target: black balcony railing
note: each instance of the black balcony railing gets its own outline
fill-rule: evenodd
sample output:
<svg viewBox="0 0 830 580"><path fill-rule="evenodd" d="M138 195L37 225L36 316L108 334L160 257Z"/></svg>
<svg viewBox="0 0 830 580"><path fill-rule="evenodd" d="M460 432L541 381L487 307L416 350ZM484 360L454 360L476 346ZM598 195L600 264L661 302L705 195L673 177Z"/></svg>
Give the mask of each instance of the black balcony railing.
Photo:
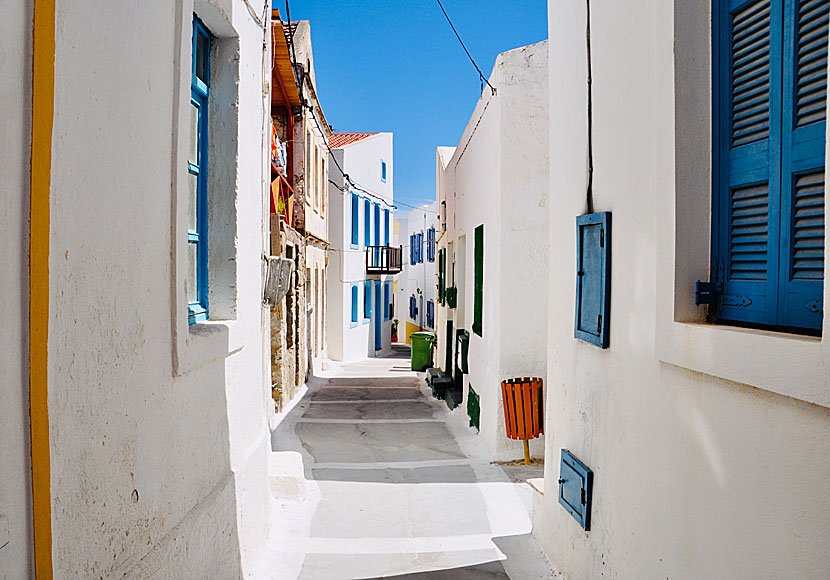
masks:
<svg viewBox="0 0 830 580"><path fill-rule="evenodd" d="M402 272L402 247L378 246L367 246L366 251L366 271L367 275L390 275Z"/></svg>

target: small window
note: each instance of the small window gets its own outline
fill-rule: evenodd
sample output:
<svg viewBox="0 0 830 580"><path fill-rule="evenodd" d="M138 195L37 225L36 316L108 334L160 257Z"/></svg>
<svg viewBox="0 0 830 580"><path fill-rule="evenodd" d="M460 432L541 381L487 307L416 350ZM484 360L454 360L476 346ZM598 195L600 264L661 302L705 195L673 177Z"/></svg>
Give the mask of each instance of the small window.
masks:
<svg viewBox="0 0 830 580"><path fill-rule="evenodd" d="M352 283L351 288L351 327L354 327L358 325L359 303L359 285L356 283Z"/></svg>
<svg viewBox="0 0 830 580"><path fill-rule="evenodd" d="M381 178L383 182L387 182L387 165L386 163L383 159L381 162Z"/></svg>
<svg viewBox="0 0 830 580"><path fill-rule="evenodd" d="M423 232L419 232L416 237L416 263L423 263Z"/></svg>
<svg viewBox="0 0 830 580"><path fill-rule="evenodd" d="M430 299L426 304L426 324L427 328L432 329L434 328L434 302Z"/></svg>
<svg viewBox="0 0 830 580"><path fill-rule="evenodd" d="M208 140L208 108L210 77L210 53L211 39L207 30L197 18L193 19L190 127L190 143L188 159L188 182L187 275L185 287L188 304L188 323L191 324L208 319L207 254L207 180L208 166L207 162Z"/></svg>
<svg viewBox="0 0 830 580"><path fill-rule="evenodd" d="M357 248L359 245L359 209L360 197L355 193L351 193L351 244L353 248Z"/></svg>
<svg viewBox="0 0 830 580"><path fill-rule="evenodd" d="M368 322L371 318L371 314L372 282L370 281L364 281L364 300L363 309L364 323Z"/></svg>

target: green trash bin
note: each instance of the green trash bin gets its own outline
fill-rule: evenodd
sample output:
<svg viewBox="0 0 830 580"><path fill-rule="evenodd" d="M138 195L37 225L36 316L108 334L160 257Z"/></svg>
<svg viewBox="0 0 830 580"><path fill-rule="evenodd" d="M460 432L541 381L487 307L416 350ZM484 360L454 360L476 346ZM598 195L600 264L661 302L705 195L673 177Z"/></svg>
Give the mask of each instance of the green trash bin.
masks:
<svg viewBox="0 0 830 580"><path fill-rule="evenodd" d="M430 332L416 332L411 334L411 343L412 347L411 362L411 369L414 371L425 371L432 366L432 349L435 339L435 335Z"/></svg>

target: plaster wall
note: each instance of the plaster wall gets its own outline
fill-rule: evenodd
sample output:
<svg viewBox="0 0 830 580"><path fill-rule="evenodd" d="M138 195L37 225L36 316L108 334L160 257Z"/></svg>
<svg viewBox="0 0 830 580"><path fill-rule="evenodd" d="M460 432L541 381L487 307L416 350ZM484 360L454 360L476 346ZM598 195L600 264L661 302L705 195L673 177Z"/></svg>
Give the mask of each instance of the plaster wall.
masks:
<svg viewBox="0 0 830 580"><path fill-rule="evenodd" d="M265 411L269 393L263 358L268 334L268 313L262 306L262 254L267 248L267 180L262 31L241 0L184 1L127 7L110 3L56 4L56 88L52 170L52 218L50 272L49 398L52 457L53 546L56 577L238 577L255 562L267 537L269 512L267 478L268 434ZM192 16L195 11L214 36L211 114L212 149L209 228L211 248L227 256L230 264L210 264L210 292L217 305L209 322L188 326L184 295L186 271L186 155L188 151Z"/></svg>
<svg viewBox="0 0 830 580"><path fill-rule="evenodd" d="M771 332L733 329L704 324L689 303L688 273L705 279L708 263L709 202L711 198L709 2L638 0L624 5L608 0L591 2L594 133L594 211L613 211L610 346L606 351L573 339L575 217L585 212L587 132L585 4L549 2L550 66L550 217L549 294L546 493L534 515L534 533L555 565L569 578L826 578L830 563L827 549L830 502L825 483L830 477L830 412L827 407L826 341ZM595 471L591 530L586 533L557 503L558 454L566 447ZM799 368L789 375L789 394L781 378L797 360ZM782 487L780 474L793 474Z"/></svg>
<svg viewBox="0 0 830 580"><path fill-rule="evenodd" d="M435 303L436 286L437 244L435 258L432 262L427 259L427 229L436 226L436 204L434 203L410 211L406 220L407 229L403 243L403 260L405 264L405 271L400 274L399 278L405 287L399 318L423 330L434 331L434 327L427 324L426 302L431 300ZM422 234L423 242L422 253L423 261L413 265L410 261L409 245L412 234ZM418 312L415 318L410 316L409 307L409 300L413 295L417 298ZM438 235L436 230L436 240Z"/></svg>
<svg viewBox="0 0 830 580"><path fill-rule="evenodd" d="M457 309L439 308L443 316L436 322L439 338L436 356L445 371L446 319L452 319L454 332L461 327L470 333L469 372L464 381L465 405L471 385L480 398L480 433L494 459L515 459L521 455L521 443L506 439L500 381L518 376L545 376L546 372L547 262L547 163L547 46L544 42L506 52L497 58L490 81L497 89L496 95L486 88L459 143L449 160L439 152L439 204L446 200L447 228L439 245L447 249L447 285L459 288ZM483 336L472 333L474 307L475 227L484 224ZM545 445L541 438L531 441L531 453L542 456Z"/></svg>
<svg viewBox="0 0 830 580"><path fill-rule="evenodd" d="M353 361L375 356L375 316L383 317L383 312L376 312L374 280L392 281L394 276L372 276L372 316L368 321L363 316L364 283L367 279L365 263L365 233L364 199L380 203L382 220L384 208L390 209L390 241L393 233L393 216L391 208L394 202L393 190L394 170L392 133L378 133L334 150L332 154L345 172L356 183L374 195L356 190L360 197L358 233L359 243L355 248L351 243L351 190L341 191L346 185L342 174L335 168L330 177L337 185L330 185L329 192L331 212L329 233L331 278L327 288L329 304L336 304L328 318L329 356L335 361ZM391 320L381 322L381 353L391 352ZM356 326L351 325L351 285L358 283L358 322ZM381 178L381 159L387 162L387 177L385 181ZM374 205L372 205L370 221L372 242L374 243ZM384 235L383 221L379 229L382 240ZM330 166L335 166L330 157Z"/></svg>
<svg viewBox="0 0 830 580"><path fill-rule="evenodd" d="M28 317L29 303L28 275L30 147L31 142L32 56L32 9L30 1L14 0L5 4L0 22L0 98L5 112L0 118L0 179L5 193L0 209L0 245L3 249L5 268L0 280L0 308L4 314L4 322L0 330L0 403L0 516L0 574L9 578L25 578L33 576L31 480L29 429Z"/></svg>

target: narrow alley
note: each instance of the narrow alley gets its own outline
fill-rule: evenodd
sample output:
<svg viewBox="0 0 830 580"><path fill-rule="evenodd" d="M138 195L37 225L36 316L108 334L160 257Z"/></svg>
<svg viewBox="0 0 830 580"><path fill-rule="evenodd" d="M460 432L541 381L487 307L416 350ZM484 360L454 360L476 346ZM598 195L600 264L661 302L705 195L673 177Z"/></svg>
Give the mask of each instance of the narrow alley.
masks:
<svg viewBox="0 0 830 580"><path fill-rule="evenodd" d="M408 347L396 347L394 355L353 363L331 364L322 377L311 380L308 392L276 428L271 441L278 466L272 469L271 488L279 503L274 522L281 530L273 536L272 556L263 560L282 564L280 571L261 570L257 578L347 579L358 578L501 579L528 580L557 577L531 536L531 489L523 478L543 475L540 465L511 474L487 461L461 411L452 414L444 403L431 397L421 377L410 369Z"/></svg>

